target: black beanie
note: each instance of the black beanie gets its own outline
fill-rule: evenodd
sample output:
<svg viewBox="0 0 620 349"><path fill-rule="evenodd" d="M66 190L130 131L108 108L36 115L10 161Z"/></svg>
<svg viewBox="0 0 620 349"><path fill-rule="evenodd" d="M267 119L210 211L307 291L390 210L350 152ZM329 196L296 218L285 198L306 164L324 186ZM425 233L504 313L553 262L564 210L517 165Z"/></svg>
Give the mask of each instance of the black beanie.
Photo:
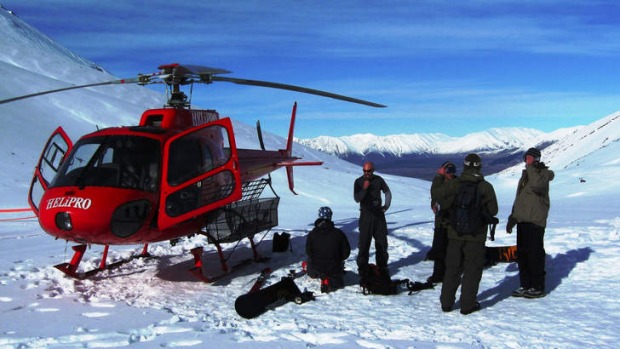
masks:
<svg viewBox="0 0 620 349"><path fill-rule="evenodd" d="M481 168L482 162L481 163L481 159L477 154L471 153L473 154L469 154L465 157L464 164L465 166L477 168Z"/></svg>
<svg viewBox="0 0 620 349"><path fill-rule="evenodd" d="M539 149L535 148L529 148L525 154L524 157L525 160L525 156L529 155L533 156L535 161L540 161L541 155L541 153Z"/></svg>
<svg viewBox="0 0 620 349"><path fill-rule="evenodd" d="M445 168L445 172L449 174L456 174L456 167L452 162L448 161L446 161L440 166L444 168Z"/></svg>

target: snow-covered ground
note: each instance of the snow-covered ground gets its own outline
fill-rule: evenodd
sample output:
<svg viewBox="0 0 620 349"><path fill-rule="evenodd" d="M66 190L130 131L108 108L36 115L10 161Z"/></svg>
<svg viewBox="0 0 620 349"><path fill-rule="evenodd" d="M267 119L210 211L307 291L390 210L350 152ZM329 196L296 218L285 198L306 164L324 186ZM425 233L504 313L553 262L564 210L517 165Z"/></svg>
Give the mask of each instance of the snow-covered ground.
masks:
<svg viewBox="0 0 620 349"><path fill-rule="evenodd" d="M32 347L71 348L124 347L149 348L158 347L283 348L316 346L381 348L484 347L535 347L548 348L615 347L619 342L620 303L615 295L620 283L616 266L620 262L618 200L619 184L589 171L580 172L587 182L581 184L571 170L559 170L552 185L552 209L546 235L548 296L535 300L511 298L509 293L519 285L516 264L501 264L484 270L479 297L483 310L464 317L456 311L446 314L441 311L438 298L441 286L412 295L364 296L356 284L355 249L346 264L350 271L347 288L325 295L320 294L316 301L302 305L288 304L252 320L240 318L234 310L234 299L248 290L262 268L269 265L274 271L267 283L275 282L290 269L297 269L304 258L303 248L306 234L319 206L328 205L334 209L337 225L344 230L354 247L357 241L356 206L352 199L352 183L360 169L341 170L334 161L333 167L305 169L296 173L299 196L294 197L281 189L280 229L292 233L292 252L271 253L271 232L258 247L263 255L271 257L267 263L250 265L213 284L205 284L192 278L187 271L192 265L189 249L206 242L195 237L174 247L164 243L151 246L150 252L158 258L132 261L120 268L83 281L68 278L51 266L66 261L71 257L69 245L53 239L41 231L34 219L0 222L0 323L0 348L25 348ZM394 277L422 281L431 274L432 263L423 260L432 240L432 215L428 205L429 182L385 176L394 193L394 202L389 214L390 270ZM499 194L502 225L510 209L516 176L489 177ZM86 268L95 268L99 263L101 248L93 245L82 264ZM214 248L207 248L203 259L213 275L220 271ZM136 248L111 248L111 261L140 251ZM319 292L318 281L304 277L296 281L300 287ZM515 240L500 229L493 245L513 244ZM251 252L244 242L230 260L247 258ZM24 197L15 197L5 202L7 207L23 207ZM280 172L273 177L278 188L285 188L284 176ZM4 214L3 219L28 213ZM607 170L618 170L617 164Z"/></svg>
<svg viewBox="0 0 620 349"><path fill-rule="evenodd" d="M139 110L158 98L147 92L133 103L119 100L114 90L89 89L70 95L0 106L0 175L0 348L108 348L112 347L277 348L337 347L388 348L616 348L620 342L620 305L616 293L620 286L620 276L617 267L620 263L620 182L616 179L620 166L618 113L584 127L546 150L542 157L557 174L551 185L552 208L546 233L547 267L547 297L534 300L513 298L509 295L519 285L516 264L501 264L484 270L479 297L483 310L464 317L457 311L442 313L439 303L440 286L411 295L364 296L358 287L355 263L357 238L357 207L352 198L353 180L360 175L362 168L299 146L296 152L307 160L323 159L324 166L295 169L297 197L288 192L284 170L273 173L274 185L280 196L280 226L263 237L258 249L268 262L248 265L212 284L201 283L186 271L193 266L189 249L207 243L198 237L182 241L174 247L166 243L151 245L149 252L157 258L138 259L84 281L67 278L52 266L69 260L72 255L71 245L45 234L29 212L7 212L25 207L30 174L47 135L58 125L68 126L72 137L94 130L94 125L137 122ZM236 297L248 291L261 269L269 265L274 271L267 283L273 283L304 260L304 243L319 206L331 206L336 224L347 234L354 249L346 263L348 287L333 293L320 295L318 281L302 277L296 281L300 287L319 293L316 301L301 305L287 304L250 321L237 316L233 306ZM24 30L26 24L0 10L1 71L5 82L0 87L0 98L51 88L89 77L93 81L102 81L106 74L42 40L33 45L36 32ZM431 274L432 263L423 260L432 242L432 213L429 207L429 181L384 175L395 197L388 215L390 266L392 277L423 281ZM503 232L520 172L518 167L487 178L495 186L500 206L497 240L488 245L513 245L516 237ZM288 230L292 235L292 252L271 253L272 233ZM237 141L241 147L258 146L252 127L235 122ZM202 259L210 276L221 272L215 248L209 244ZM81 264L85 270L99 266L102 246L91 246ZM141 246L110 248L109 263L139 252ZM230 258L231 265L252 255L248 242L242 241ZM265 140L269 149L283 148L283 139L265 133ZM102 114L125 115L114 120L104 119ZM10 36L15 30L29 35ZM225 245L228 254L235 245Z"/></svg>

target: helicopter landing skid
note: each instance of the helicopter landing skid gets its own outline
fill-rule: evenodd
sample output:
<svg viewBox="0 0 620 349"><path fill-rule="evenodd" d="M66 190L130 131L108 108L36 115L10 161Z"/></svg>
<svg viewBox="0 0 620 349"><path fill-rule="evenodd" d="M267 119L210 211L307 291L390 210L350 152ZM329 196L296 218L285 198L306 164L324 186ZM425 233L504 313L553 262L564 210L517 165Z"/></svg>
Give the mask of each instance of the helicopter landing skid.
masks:
<svg viewBox="0 0 620 349"><path fill-rule="evenodd" d="M224 258L223 253L219 244L216 244L220 258L223 272L215 276L210 277L205 275L203 271L202 256L204 248L202 247L197 247L191 250L191 252L194 258L194 267L188 270L193 275L198 279L206 283L212 283L231 273L241 267L253 262L259 263L270 259L266 257L262 258L258 256L254 242L250 239L253 248L254 256L255 257L246 259L234 265L229 267Z"/></svg>
<svg viewBox="0 0 620 349"><path fill-rule="evenodd" d="M87 245L80 245L72 246L72 248L75 252L74 255L69 263L63 263L53 266L72 278L83 280L105 270L111 270L117 268L126 263L136 258L147 258L152 256L147 252L148 244L145 244L141 254L132 256L128 259L115 262L111 264L106 264L106 262L109 246L105 245L101 262L99 268L83 272L77 272L78 268L86 249Z"/></svg>

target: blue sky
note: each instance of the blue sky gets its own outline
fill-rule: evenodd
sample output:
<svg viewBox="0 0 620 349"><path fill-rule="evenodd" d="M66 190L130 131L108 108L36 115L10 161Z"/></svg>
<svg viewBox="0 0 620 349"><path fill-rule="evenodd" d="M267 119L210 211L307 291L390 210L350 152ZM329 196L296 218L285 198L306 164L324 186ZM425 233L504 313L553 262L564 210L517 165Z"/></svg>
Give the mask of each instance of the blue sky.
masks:
<svg viewBox="0 0 620 349"><path fill-rule="evenodd" d="M305 139L322 135L339 136L363 133L382 135L408 133L441 133L458 136L495 127L530 127L549 132L559 128L588 124L620 109L620 2L612 1L323 1L124 1L0 0L0 4L66 47L122 78L156 71L160 64L175 62L216 67L232 71L231 77L265 80L310 87L386 104L389 108L379 109L290 92L220 83L194 88L193 104L197 106L216 109L223 115L240 119L251 124L260 119L264 129L285 136L292 103L299 102L296 135Z"/></svg>

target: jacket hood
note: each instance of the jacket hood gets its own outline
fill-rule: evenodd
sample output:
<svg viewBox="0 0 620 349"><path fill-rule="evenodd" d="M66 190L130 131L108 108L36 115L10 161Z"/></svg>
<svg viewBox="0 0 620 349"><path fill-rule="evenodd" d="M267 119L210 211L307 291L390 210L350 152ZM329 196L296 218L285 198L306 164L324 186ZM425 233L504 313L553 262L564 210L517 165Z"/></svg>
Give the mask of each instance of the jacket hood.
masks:
<svg viewBox="0 0 620 349"><path fill-rule="evenodd" d="M325 229L334 227L334 223L330 220L322 218L319 218L314 222L314 226L317 228Z"/></svg>
<svg viewBox="0 0 620 349"><path fill-rule="evenodd" d="M465 181L480 181L484 179L484 177L481 172L481 170L482 169L473 167L465 166L461 175L460 178Z"/></svg>

